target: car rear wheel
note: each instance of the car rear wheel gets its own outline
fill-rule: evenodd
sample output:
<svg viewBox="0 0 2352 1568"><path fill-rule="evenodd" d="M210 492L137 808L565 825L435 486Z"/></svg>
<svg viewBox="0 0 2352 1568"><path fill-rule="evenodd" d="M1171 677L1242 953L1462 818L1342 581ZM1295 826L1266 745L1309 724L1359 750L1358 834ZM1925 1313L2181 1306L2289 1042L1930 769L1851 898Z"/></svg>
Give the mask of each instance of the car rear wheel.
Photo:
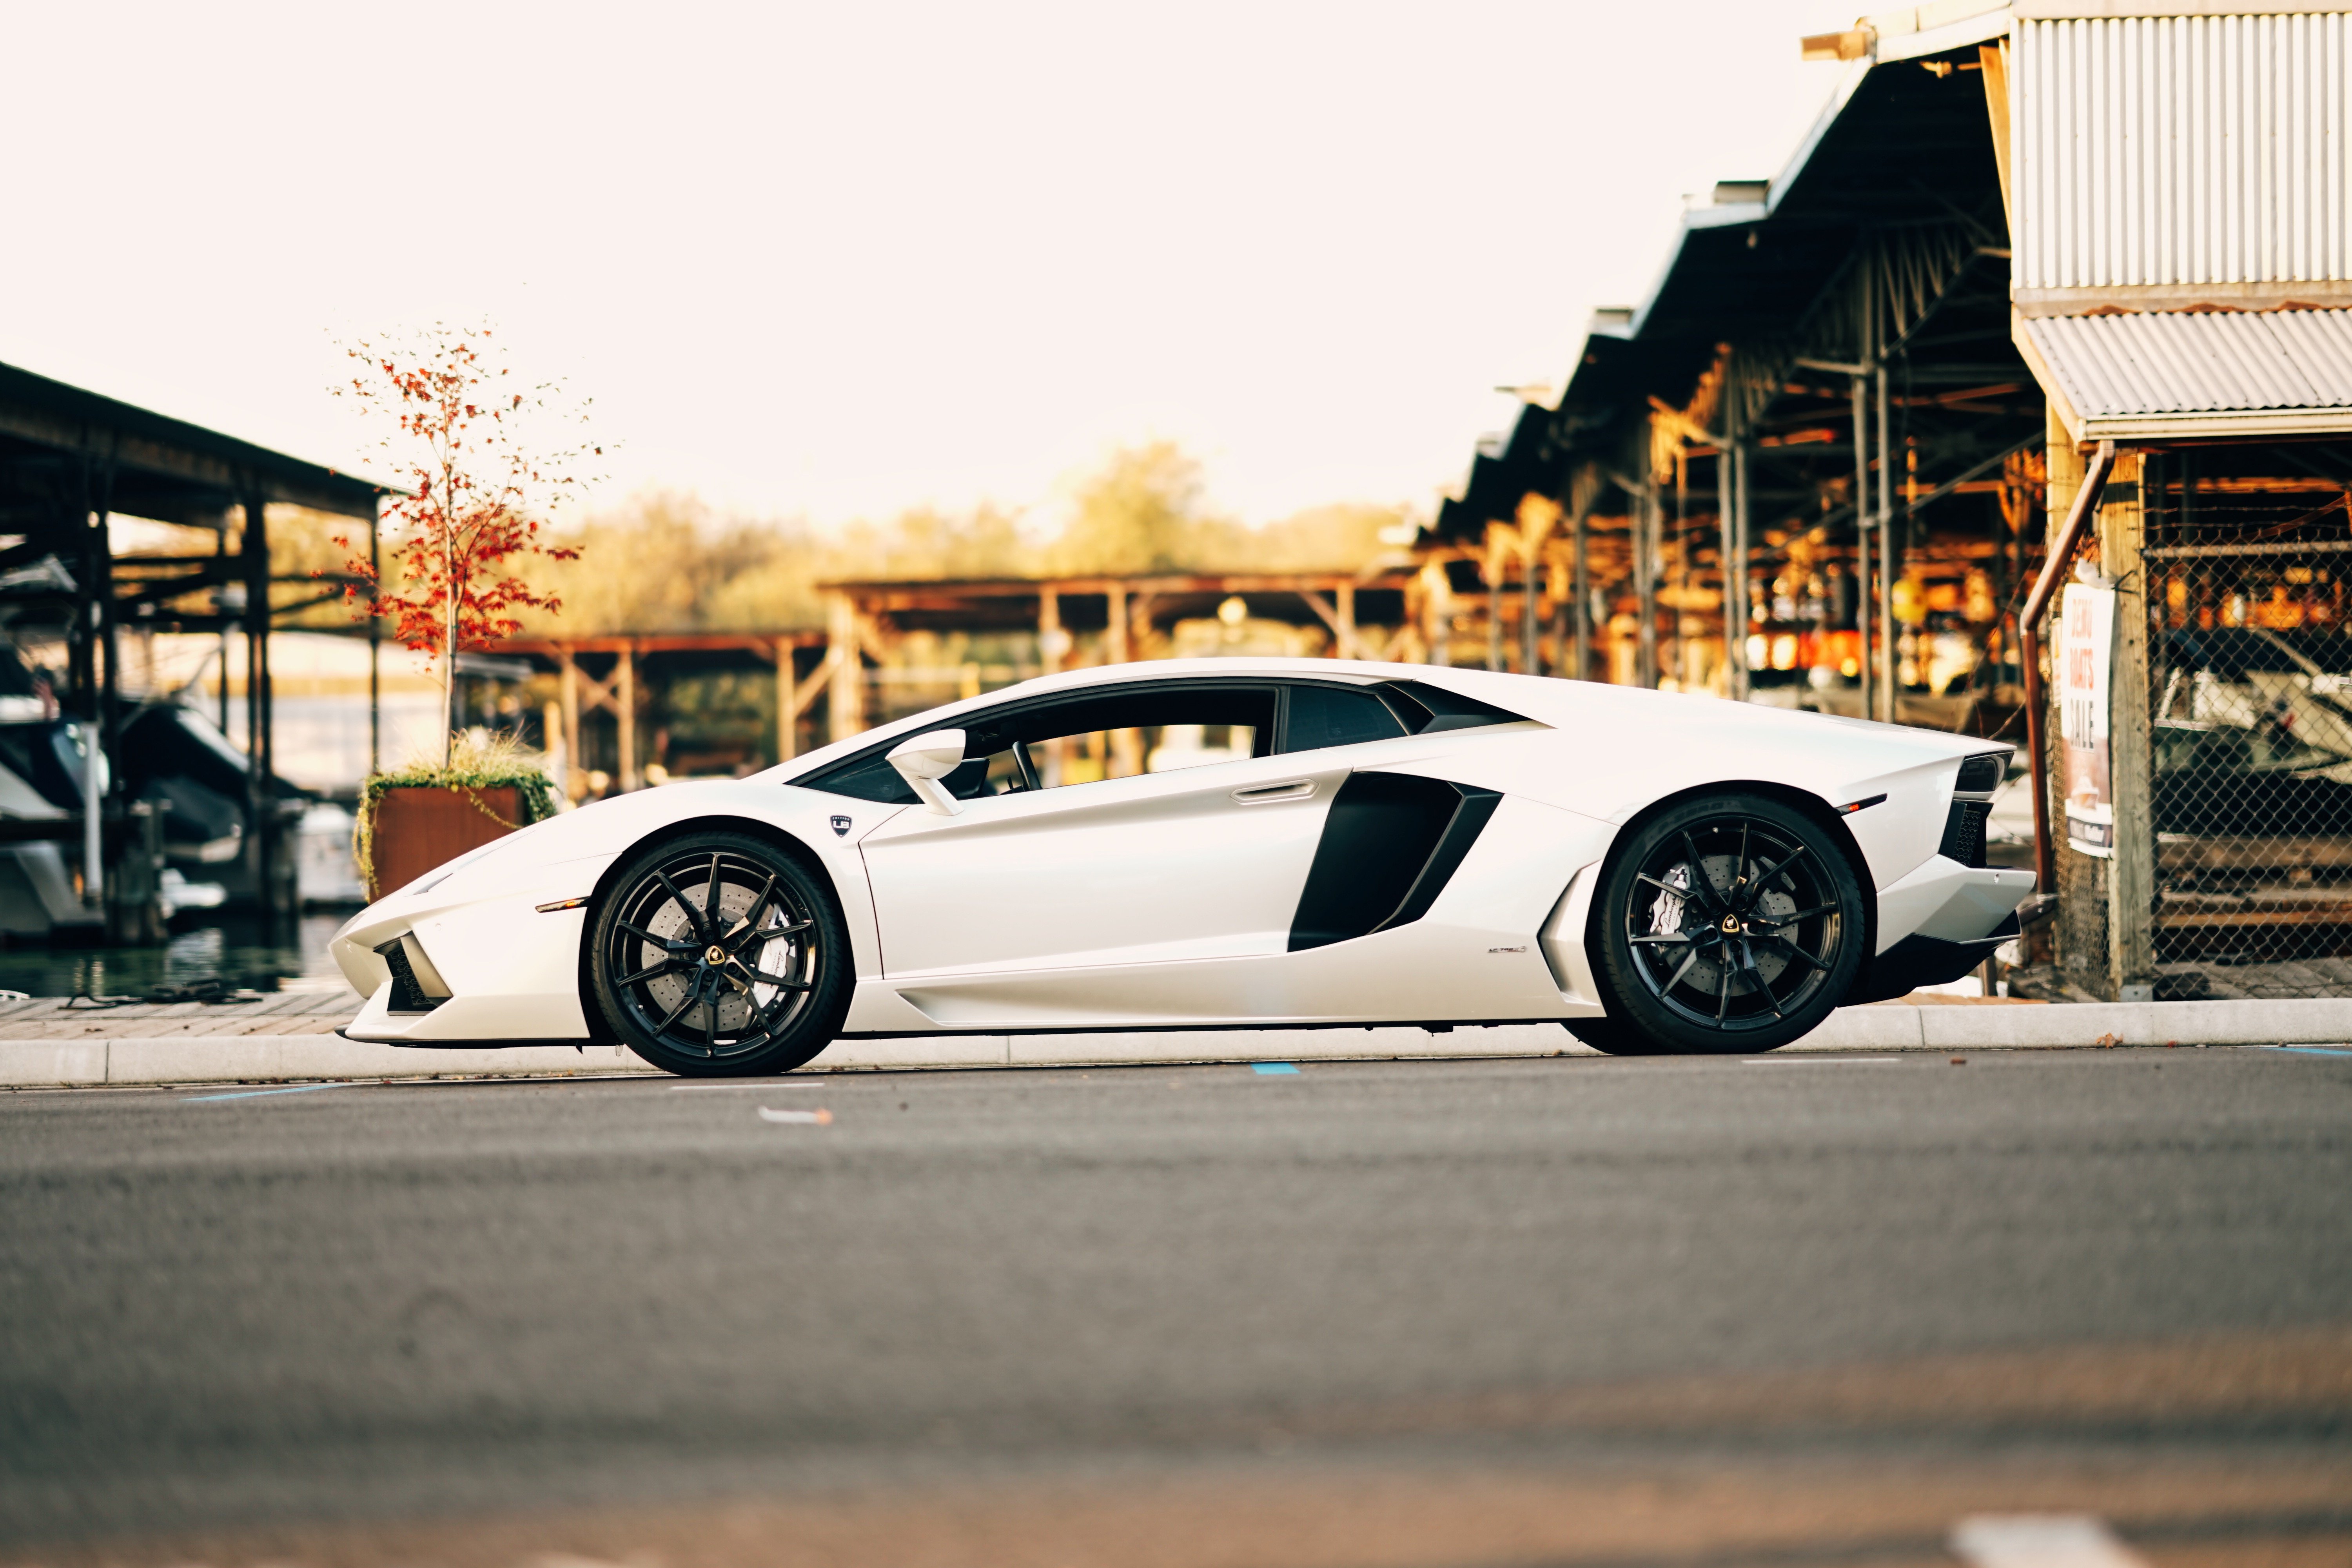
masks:
<svg viewBox="0 0 2352 1568"><path fill-rule="evenodd" d="M1770 1050L1810 1033L1844 998L1860 967L1867 922L1862 885L1846 853L1825 826L1780 801L1740 792L1684 801L1638 827L1612 859L1596 896L1588 947L1607 1018L1569 1027L1595 1048L1623 1055L1733 1053Z"/></svg>
<svg viewBox="0 0 2352 1568"><path fill-rule="evenodd" d="M592 938L592 974L596 999L617 1038L652 1064L684 1077L757 1076L788 1070L815 1058L837 1032L848 1001L850 962L845 929L829 888L795 856L749 835L712 831L668 841L644 851L625 866L599 910Z"/></svg>

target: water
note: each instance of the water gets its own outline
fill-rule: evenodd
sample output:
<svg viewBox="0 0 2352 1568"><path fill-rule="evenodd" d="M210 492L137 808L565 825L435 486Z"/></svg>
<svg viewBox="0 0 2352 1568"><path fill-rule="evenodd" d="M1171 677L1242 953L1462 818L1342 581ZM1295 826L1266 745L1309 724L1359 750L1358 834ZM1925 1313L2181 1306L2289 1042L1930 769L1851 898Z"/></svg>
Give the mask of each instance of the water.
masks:
<svg viewBox="0 0 2352 1568"><path fill-rule="evenodd" d="M348 912L305 913L290 929L281 927L277 942L265 942L258 921L226 915L179 931L162 948L83 948L34 945L0 950L0 986L37 996L142 994L160 988L184 986L215 975L230 986L268 993L298 990L350 993L348 984L327 953L328 943Z"/></svg>

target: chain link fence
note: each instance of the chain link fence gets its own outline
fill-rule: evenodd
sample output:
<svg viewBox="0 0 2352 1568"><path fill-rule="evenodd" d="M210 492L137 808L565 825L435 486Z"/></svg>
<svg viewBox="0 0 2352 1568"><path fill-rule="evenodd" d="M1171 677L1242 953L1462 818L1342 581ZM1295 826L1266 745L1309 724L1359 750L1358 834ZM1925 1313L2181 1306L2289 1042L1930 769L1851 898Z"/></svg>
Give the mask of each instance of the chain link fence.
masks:
<svg viewBox="0 0 2352 1568"><path fill-rule="evenodd" d="M2347 575L2352 573L2352 515L2347 515L2347 481L2325 470L2341 457L2326 447L2231 447L2148 454L2143 474L2157 876L2154 931L2161 997L2292 997L2352 994L2352 650Z"/></svg>

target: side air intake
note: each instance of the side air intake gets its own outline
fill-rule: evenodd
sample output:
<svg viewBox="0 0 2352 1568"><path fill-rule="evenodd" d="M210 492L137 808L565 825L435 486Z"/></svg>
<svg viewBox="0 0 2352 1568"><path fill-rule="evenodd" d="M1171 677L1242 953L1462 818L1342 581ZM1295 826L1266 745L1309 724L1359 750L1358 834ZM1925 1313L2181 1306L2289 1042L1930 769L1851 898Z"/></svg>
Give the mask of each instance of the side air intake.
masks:
<svg viewBox="0 0 2352 1568"><path fill-rule="evenodd" d="M1417 920L1428 911L1499 804L1498 792L1411 775L1360 772L1349 776L1334 798L1293 922L1288 946L1294 952L1345 941Z"/></svg>
<svg viewBox="0 0 2352 1568"><path fill-rule="evenodd" d="M1968 867L1981 868L1986 865L1986 824L1990 809L1990 803L1957 801L1951 805L1939 851L1944 856Z"/></svg>

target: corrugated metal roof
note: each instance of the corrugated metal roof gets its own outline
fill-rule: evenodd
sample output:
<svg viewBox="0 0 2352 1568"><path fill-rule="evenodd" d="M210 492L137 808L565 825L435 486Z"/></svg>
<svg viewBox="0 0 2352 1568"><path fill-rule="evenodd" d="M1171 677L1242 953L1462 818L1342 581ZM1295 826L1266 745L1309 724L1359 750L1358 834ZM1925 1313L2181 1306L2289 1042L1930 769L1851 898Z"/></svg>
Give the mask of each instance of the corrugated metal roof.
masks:
<svg viewBox="0 0 2352 1568"><path fill-rule="evenodd" d="M2153 312L2051 317L2021 321L2018 332L2033 357L2040 359L2081 424L2077 437L2188 433L2215 429L2340 429L2352 423L2352 310L2258 312Z"/></svg>

